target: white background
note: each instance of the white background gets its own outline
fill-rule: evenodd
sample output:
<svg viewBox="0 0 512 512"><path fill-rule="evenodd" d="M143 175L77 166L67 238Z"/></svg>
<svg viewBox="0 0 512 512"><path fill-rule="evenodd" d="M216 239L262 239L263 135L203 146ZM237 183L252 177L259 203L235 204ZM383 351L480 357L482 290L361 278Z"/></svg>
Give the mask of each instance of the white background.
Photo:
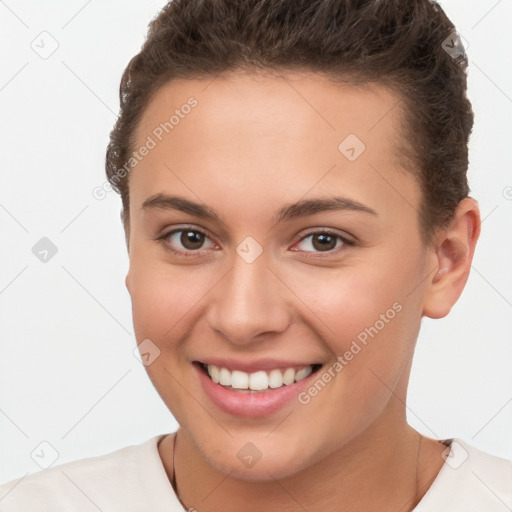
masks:
<svg viewBox="0 0 512 512"><path fill-rule="evenodd" d="M112 191L101 201L94 198L91 191L105 182L104 163L106 143L118 111L118 87L122 70L143 43L148 23L166 2L154 0L131 2L116 0L55 0L48 2L4 0L0 4L0 43L2 50L2 71L0 81L1 122L0 253L0 483L41 469L30 456L43 440L51 444L58 453L56 464L109 452L130 444L139 444L153 435L174 431L177 426L132 352L136 345L131 322L131 304L123 282L129 264L120 219L120 198ZM443 0L442 5L469 46L469 94L476 116L470 151L470 194L478 200L484 220L471 274L463 295L447 318L439 320L424 319L413 366L408 403L408 417L411 425L432 438L460 437L476 447L512 459L512 201L510 164L512 101L511 32L512 1ZM35 257L31 248L43 237L48 237L59 250L46 264ZM45 60L31 48L45 36L45 48L51 47L51 37L59 43L56 51Z"/></svg>

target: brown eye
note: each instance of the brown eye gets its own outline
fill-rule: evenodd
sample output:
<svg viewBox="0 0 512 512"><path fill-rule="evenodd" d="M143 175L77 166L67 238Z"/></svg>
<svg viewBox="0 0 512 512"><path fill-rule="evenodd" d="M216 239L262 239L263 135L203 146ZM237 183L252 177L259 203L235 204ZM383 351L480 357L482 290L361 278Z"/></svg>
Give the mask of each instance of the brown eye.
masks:
<svg viewBox="0 0 512 512"><path fill-rule="evenodd" d="M317 231L309 234L302 237L298 245L301 251L312 253L320 253L339 252L335 249L339 249L343 246L347 246L354 245L354 243L335 232L323 230L324 231Z"/></svg>
<svg viewBox="0 0 512 512"><path fill-rule="evenodd" d="M205 235L196 231L188 230L181 231L180 242L186 249L191 250L195 250L200 249L204 241Z"/></svg>
<svg viewBox="0 0 512 512"><path fill-rule="evenodd" d="M326 251L334 249L336 246L337 239L333 236L328 234L314 234L312 240L312 244L315 249L319 251Z"/></svg>
<svg viewBox="0 0 512 512"><path fill-rule="evenodd" d="M215 245L204 232L197 229L187 228L182 228L170 231L163 235L158 239L164 246L168 250L177 254L189 256L199 255L204 249L213 248Z"/></svg>

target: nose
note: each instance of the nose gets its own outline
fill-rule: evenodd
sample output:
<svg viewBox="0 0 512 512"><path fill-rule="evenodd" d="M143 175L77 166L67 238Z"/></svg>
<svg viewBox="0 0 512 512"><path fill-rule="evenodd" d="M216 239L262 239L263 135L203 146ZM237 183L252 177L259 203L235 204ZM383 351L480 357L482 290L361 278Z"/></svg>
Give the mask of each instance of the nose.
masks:
<svg viewBox="0 0 512 512"><path fill-rule="evenodd" d="M207 315L209 326L222 335L233 344L240 345L248 345L266 340L274 334L284 332L290 323L291 317L291 305L287 299L288 295L286 287L279 278L276 270L270 268L263 252L255 261L248 263L242 258L235 254L232 268L216 286L213 293Z"/></svg>

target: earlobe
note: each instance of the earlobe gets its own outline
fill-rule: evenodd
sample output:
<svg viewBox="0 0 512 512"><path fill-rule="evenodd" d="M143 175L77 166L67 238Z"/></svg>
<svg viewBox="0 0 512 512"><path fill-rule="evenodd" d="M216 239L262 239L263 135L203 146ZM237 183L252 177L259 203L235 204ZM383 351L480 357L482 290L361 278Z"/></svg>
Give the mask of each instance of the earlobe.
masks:
<svg viewBox="0 0 512 512"><path fill-rule="evenodd" d="M445 317L450 311L459 298L466 284L470 271L475 248L480 232L481 224L478 204L473 198L466 198L459 203L453 218L448 227L442 230L438 236L433 254L431 267L435 269L427 280L423 309L423 314L428 317L436 319Z"/></svg>
<svg viewBox="0 0 512 512"><path fill-rule="evenodd" d="M125 237L125 242L128 254L129 254L129 243L130 231L129 216L129 212L126 212L123 208L120 213L121 220L123 225Z"/></svg>
<svg viewBox="0 0 512 512"><path fill-rule="evenodd" d="M125 284L126 288L131 295L130 273L129 270L125 278Z"/></svg>

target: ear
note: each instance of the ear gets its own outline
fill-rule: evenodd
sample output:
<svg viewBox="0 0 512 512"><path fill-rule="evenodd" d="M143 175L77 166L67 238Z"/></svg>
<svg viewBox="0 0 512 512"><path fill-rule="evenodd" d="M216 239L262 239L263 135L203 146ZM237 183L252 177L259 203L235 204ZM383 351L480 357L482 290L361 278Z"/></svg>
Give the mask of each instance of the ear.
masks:
<svg viewBox="0 0 512 512"><path fill-rule="evenodd" d="M130 270L128 270L128 272L125 278L125 284L126 288L131 296L131 279Z"/></svg>
<svg viewBox="0 0 512 512"><path fill-rule="evenodd" d="M127 212L123 209L120 214L121 220L123 225L125 236L125 241L127 249L129 255L129 239L130 233L129 216L129 212ZM128 271L125 280L125 286L131 296L131 265L129 265Z"/></svg>
<svg viewBox="0 0 512 512"><path fill-rule="evenodd" d="M129 253L129 239L130 231L129 214L129 210L128 212L124 209L122 209L120 213L121 222L122 222L124 230L125 236L125 243L128 251Z"/></svg>
<svg viewBox="0 0 512 512"><path fill-rule="evenodd" d="M423 315L435 319L445 317L459 298L466 284L469 274L476 244L480 234L481 226L480 214L477 201L472 198L467 197L458 204L452 220L449 225L440 232L436 237L435 243L431 250L429 268L436 268L436 274L429 276L424 298L423 309Z"/></svg>

